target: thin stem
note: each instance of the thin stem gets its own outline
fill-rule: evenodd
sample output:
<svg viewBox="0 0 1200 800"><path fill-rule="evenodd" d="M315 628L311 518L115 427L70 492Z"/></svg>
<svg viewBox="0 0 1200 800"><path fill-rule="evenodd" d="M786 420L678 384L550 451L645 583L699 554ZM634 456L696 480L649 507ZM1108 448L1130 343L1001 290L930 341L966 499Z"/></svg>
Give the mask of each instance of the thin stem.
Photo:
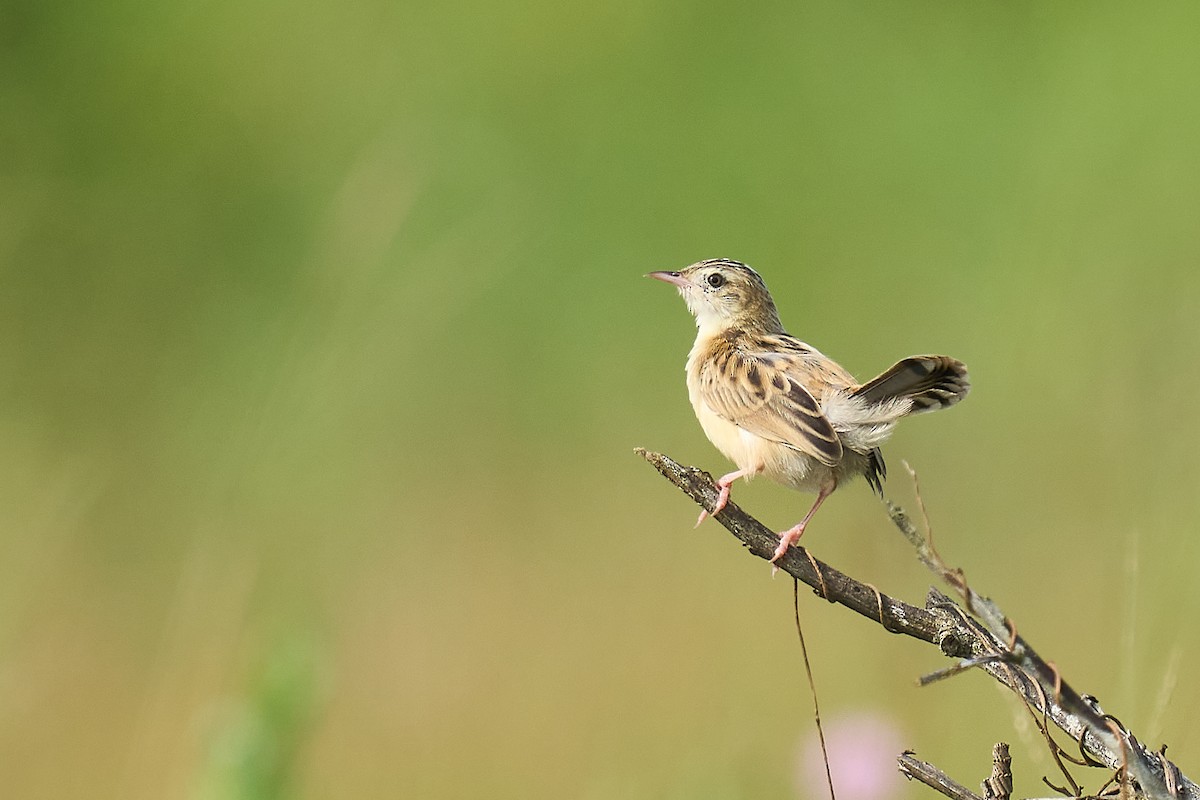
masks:
<svg viewBox="0 0 1200 800"><path fill-rule="evenodd" d="M803 660L813 702L815 724L822 753L824 766L831 800L836 800L829 756L821 720L817 693L814 678L802 629L799 611L799 582L794 577L793 581L794 595L794 620L802 652Z"/></svg>

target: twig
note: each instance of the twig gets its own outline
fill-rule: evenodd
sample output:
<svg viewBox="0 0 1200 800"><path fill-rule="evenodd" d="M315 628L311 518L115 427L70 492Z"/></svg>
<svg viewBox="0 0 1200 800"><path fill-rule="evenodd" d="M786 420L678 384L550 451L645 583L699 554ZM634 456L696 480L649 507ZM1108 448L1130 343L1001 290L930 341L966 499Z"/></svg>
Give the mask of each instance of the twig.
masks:
<svg viewBox="0 0 1200 800"><path fill-rule="evenodd" d="M794 620L802 653L804 666L813 701L815 726L817 731L826 776L831 800L836 800L836 796L831 771L830 761L820 713L817 691L801 623L799 608L799 582L793 579L793 592Z"/></svg>
<svg viewBox="0 0 1200 800"><path fill-rule="evenodd" d="M969 647L943 643L943 622L932 612L886 596L813 557L802 546L793 545L776 565L810 587L819 595L833 603L842 605L876 623L884 624L888 630L947 647L956 655L969 656ZM636 452L647 460L665 477L704 508L712 508L717 498L717 490L710 474L693 467L684 467L666 456L639 448ZM714 517L732 533L755 555L767 561L771 558L779 540L776 534L740 509L735 503L730 502Z"/></svg>
<svg viewBox="0 0 1200 800"><path fill-rule="evenodd" d="M1054 664L1040 658L1019 635L1016 627L992 600L975 592L968 583L962 570L948 566L933 545L931 528L916 472L905 462L905 466L914 484L919 507L924 518L927 534L923 537L900 508L888 502L889 514L897 528L915 548L919 559L958 594L971 614L980 620L995 639L1006 641L1004 653L1008 662L1019 665L1033 683L1039 701L1034 704L1044 715L1040 722L1030 708L1031 714L1047 741L1054 760L1070 784L1073 794L1079 794L1079 788L1062 761L1062 750L1053 739L1044 721L1055 707L1067 711L1067 717L1054 720L1077 740L1086 759L1091 739L1095 739L1110 752L1119 755L1120 761L1110 767L1127 768L1129 751L1136 741L1102 717L1093 706L1064 684L1061 674ZM1132 773L1141 785L1150 789L1150 796L1177 797L1167 784L1168 769L1155 774L1148 751L1144 751L1134 760ZM1011 680L1010 687L1017 680L1006 665L991 664L992 669L1001 668ZM1070 725L1076 718L1084 723L1072 730ZM1046 700L1047 689L1052 691L1053 705ZM1154 790L1167 790L1165 795L1154 794ZM1031 698L1023 697L1028 708Z"/></svg>
<svg viewBox="0 0 1200 800"><path fill-rule="evenodd" d="M953 800L985 800L980 796L953 780L942 771L933 765L918 759L910 752L906 752L898 757L898 764L901 773L908 779L915 779Z"/></svg>
<svg viewBox="0 0 1200 800"><path fill-rule="evenodd" d="M990 674L1079 743L1080 750L1112 770L1122 769L1136 781L1135 793L1153 800L1200 800L1200 786L1182 774L1174 764L1150 751L1120 725L1112 723L1065 682L1058 670L1036 653L993 602L969 588L960 570L949 569L899 508L889 506L893 521L918 550L918 556L958 592L970 614L943 593L931 588L924 609L890 597L816 559L800 546L792 546L777 565L833 602L845 606L889 631L937 645L945 655L958 659L978 659L978 668ZM665 455L638 448L637 452L665 477L704 508L712 508L718 492L710 475L696 468L682 466ZM715 518L757 556L769 561L778 542L778 536L731 502Z"/></svg>

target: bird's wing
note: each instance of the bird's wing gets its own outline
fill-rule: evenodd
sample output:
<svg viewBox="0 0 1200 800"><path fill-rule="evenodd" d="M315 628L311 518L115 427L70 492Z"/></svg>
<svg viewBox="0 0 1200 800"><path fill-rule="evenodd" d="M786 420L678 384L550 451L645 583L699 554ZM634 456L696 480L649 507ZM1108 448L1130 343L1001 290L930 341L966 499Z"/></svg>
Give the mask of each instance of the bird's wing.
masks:
<svg viewBox="0 0 1200 800"><path fill-rule="evenodd" d="M808 387L819 374L826 359L805 346L803 350L778 347L778 342L769 347L747 346L742 343L719 342L708 358L703 359L699 375L699 391L702 399L714 413L751 434L777 442L814 458L828 466L835 466L842 458L842 443Z"/></svg>

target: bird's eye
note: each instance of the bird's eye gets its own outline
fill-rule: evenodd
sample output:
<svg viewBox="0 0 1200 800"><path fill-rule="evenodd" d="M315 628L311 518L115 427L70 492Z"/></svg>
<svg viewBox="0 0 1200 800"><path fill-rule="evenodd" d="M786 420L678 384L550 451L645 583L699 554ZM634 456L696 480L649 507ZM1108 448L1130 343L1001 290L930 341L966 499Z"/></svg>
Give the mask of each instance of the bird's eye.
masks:
<svg viewBox="0 0 1200 800"><path fill-rule="evenodd" d="M724 276L719 273L711 273L706 280L709 286L715 289L720 288L725 282Z"/></svg>

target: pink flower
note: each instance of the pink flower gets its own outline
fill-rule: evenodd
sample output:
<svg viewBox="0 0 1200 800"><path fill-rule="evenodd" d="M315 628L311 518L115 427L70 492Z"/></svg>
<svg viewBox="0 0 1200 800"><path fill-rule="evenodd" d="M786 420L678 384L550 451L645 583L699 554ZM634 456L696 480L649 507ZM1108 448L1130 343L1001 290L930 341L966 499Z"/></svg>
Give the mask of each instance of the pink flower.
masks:
<svg viewBox="0 0 1200 800"><path fill-rule="evenodd" d="M896 759L904 749L899 728L890 718L874 712L861 712L840 715L823 721L834 787L838 800L886 800L900 796L904 789L904 781L896 766ZM810 720L811 733L806 734L799 748L796 777L798 796L810 800L829 797L828 785L819 741L814 727Z"/></svg>

